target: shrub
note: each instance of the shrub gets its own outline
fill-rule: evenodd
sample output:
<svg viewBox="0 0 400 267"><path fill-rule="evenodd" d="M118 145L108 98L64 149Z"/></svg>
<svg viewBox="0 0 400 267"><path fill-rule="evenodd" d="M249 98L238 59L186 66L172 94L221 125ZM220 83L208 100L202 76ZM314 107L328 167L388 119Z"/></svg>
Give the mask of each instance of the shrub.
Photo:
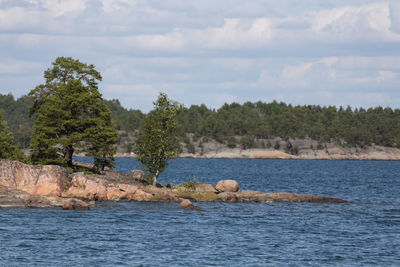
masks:
<svg viewBox="0 0 400 267"><path fill-rule="evenodd" d="M188 144L186 144L186 148L188 152L188 153L192 154L196 154L194 153L196 152L194 144L190 143Z"/></svg>
<svg viewBox="0 0 400 267"><path fill-rule="evenodd" d="M270 141L269 139L266 145L267 148L271 148L272 146L271 142Z"/></svg>
<svg viewBox="0 0 400 267"><path fill-rule="evenodd" d="M250 136L251 135L247 135L243 137L240 140L240 142L242 149L246 149L253 148L255 145L254 137Z"/></svg>
<svg viewBox="0 0 400 267"><path fill-rule="evenodd" d="M276 141L274 147L275 150L279 150L280 149L280 145L279 141Z"/></svg>
<svg viewBox="0 0 400 267"><path fill-rule="evenodd" d="M191 190L195 190L196 188L199 184L196 180L195 176L193 175L192 181L189 177L188 181L177 186L174 186L174 188L180 189L178 188L183 188Z"/></svg>
<svg viewBox="0 0 400 267"><path fill-rule="evenodd" d="M236 139L234 137L230 137L227 142L227 146L230 148L235 148L237 143Z"/></svg>

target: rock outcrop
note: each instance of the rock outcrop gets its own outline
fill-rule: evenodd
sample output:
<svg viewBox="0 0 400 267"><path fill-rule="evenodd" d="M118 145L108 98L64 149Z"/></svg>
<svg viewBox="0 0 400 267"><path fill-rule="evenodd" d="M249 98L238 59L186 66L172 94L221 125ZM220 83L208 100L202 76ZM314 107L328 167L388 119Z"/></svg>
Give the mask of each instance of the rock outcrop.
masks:
<svg viewBox="0 0 400 267"><path fill-rule="evenodd" d="M43 166L34 166L21 163L21 162L2 159L0 161L0 184L9 188L13 188L21 190L33 195L50 196L59 196L69 183L68 173L65 168L58 166L49 166L51 165Z"/></svg>
<svg viewBox="0 0 400 267"><path fill-rule="evenodd" d="M343 199L287 193L266 193L255 191L242 191L237 180L223 180L217 183L215 187L210 184L200 184L195 189L176 186L160 187L149 185L143 180L143 173L139 171L128 173L120 173L113 171L108 171L103 175L86 175L82 173L69 174L64 168L57 166L33 166L10 160L0 160L0 207L46 207L83 204L75 200L67 201L69 199L78 199L92 201L157 201L182 202L180 208L185 208L199 209L194 206L190 206L186 200L202 202L219 201L234 203L235 202L297 202L326 203L345 203Z"/></svg>
<svg viewBox="0 0 400 267"><path fill-rule="evenodd" d="M239 183L237 181L233 180L221 180L216 184L215 188L217 192L238 192L240 189Z"/></svg>
<svg viewBox="0 0 400 267"><path fill-rule="evenodd" d="M89 205L85 202L81 200L73 198L69 199L66 199L63 203L62 208L65 210L89 210Z"/></svg>
<svg viewBox="0 0 400 267"><path fill-rule="evenodd" d="M32 195L26 192L16 189L14 189L3 186L0 185L0 208L47 208L57 206L59 206L60 203L38 195Z"/></svg>

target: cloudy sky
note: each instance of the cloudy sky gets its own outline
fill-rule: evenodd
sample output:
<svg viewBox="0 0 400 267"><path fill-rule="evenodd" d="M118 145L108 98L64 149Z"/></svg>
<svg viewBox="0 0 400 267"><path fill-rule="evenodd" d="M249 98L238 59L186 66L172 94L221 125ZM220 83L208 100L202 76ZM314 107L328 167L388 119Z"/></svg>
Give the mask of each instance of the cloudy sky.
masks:
<svg viewBox="0 0 400 267"><path fill-rule="evenodd" d="M0 94L12 93L16 97L26 94L37 85L43 82L43 73L58 56L70 56L87 63L93 63L104 76L99 88L106 99L118 98L125 107L148 111L159 92L165 92L173 99L187 105L204 103L210 107L217 108L226 102L269 101L275 100L293 104L348 105L355 107L386 106L400 109L400 0L245 0L0 0Z"/></svg>

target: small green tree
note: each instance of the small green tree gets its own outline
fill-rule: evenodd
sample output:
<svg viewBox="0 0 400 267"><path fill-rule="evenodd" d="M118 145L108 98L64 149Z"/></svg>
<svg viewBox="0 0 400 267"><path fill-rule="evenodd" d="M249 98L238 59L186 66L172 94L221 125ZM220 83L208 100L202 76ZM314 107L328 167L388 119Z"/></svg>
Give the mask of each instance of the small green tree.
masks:
<svg viewBox="0 0 400 267"><path fill-rule="evenodd" d="M95 70L94 65L88 65L72 58L60 57L52 63L53 67L44 72L46 83L38 86L28 94L34 98L34 103L31 109L31 115L36 115L31 144L31 161L36 164L55 164L72 166L72 158L75 152L85 153L86 156L94 156L96 167L102 169L107 165L112 166L115 149L113 145L117 139L117 134L113 127L111 119L111 112L105 104L98 90L98 83L102 78L99 72Z"/></svg>
<svg viewBox="0 0 400 267"><path fill-rule="evenodd" d="M137 138L134 151L137 156L137 159L142 163L142 167L144 171L148 172L152 180L153 185L156 185L157 178L160 174L168 165L168 160L175 157L179 151L178 134L178 125L176 121L176 117L179 109L178 104L169 100L166 94L160 93L158 98L154 103L154 109L145 116L141 126L136 136Z"/></svg>

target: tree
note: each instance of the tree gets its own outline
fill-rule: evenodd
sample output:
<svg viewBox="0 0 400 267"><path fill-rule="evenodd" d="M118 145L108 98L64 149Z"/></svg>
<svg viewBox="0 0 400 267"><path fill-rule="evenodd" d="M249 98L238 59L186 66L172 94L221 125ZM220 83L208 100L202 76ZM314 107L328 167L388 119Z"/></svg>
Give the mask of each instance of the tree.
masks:
<svg viewBox="0 0 400 267"><path fill-rule="evenodd" d="M13 141L14 139L12 135L9 130L6 122L2 120L2 115L0 112L0 158L3 159L8 159L17 160L25 162L26 158L23 152L20 148L13 145Z"/></svg>
<svg viewBox="0 0 400 267"><path fill-rule="evenodd" d="M111 119L111 112L105 104L98 90L98 83L102 78L99 72L95 70L94 65L89 65L68 57L59 57L52 63L53 67L48 69L44 72L45 84L39 85L29 93L34 101L30 111L32 115L36 115L31 144L31 158L33 163L66 165L72 168L72 157L76 151L95 158L96 165L104 163L109 166L114 160L114 144L117 139L117 134L113 127Z"/></svg>
<svg viewBox="0 0 400 267"><path fill-rule="evenodd" d="M153 185L156 185L158 175L168 166L168 160L177 156L179 148L178 139L178 125L176 121L176 117L179 109L178 104L171 101L166 94L160 93L157 101L153 102L155 108L144 117L142 124L137 134L137 138L134 151L142 165L143 170L149 173L153 183Z"/></svg>
<svg viewBox="0 0 400 267"><path fill-rule="evenodd" d="M0 113L0 158L12 158L12 157L14 153L14 148L12 144L13 142L13 137L10 132L9 133L8 127L6 122L2 120L2 116Z"/></svg>

